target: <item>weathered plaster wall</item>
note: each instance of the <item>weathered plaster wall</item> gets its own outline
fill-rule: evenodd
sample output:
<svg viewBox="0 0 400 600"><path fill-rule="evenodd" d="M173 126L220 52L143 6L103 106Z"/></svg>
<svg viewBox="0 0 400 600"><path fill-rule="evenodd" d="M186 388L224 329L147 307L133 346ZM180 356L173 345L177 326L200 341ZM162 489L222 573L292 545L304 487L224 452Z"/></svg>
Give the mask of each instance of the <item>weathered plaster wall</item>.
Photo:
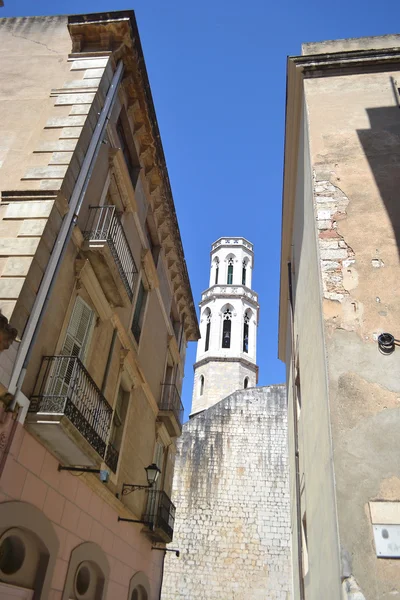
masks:
<svg viewBox="0 0 400 600"><path fill-rule="evenodd" d="M166 556L162 600L249 600L289 600L291 587L289 505L287 450L286 397L285 386L277 385L237 392L195 417L186 424L178 446L173 494L172 498L177 507L173 547L181 549L179 560L171 553Z"/></svg>
<svg viewBox="0 0 400 600"><path fill-rule="evenodd" d="M372 500L400 501L400 465L396 450L400 419L399 351L387 358L379 353L376 341L379 332L388 331L398 337L400 320L399 263L400 214L398 208L398 192L400 184L400 130L399 111L393 83L400 78L400 72L368 73L305 80L305 91L309 117L312 163L315 179L315 205L319 234L320 265L324 287L322 293L328 361L329 389L340 540L342 548L349 553L352 563L346 570L351 573L367 600L387 600L400 594L400 578L397 561L388 559L377 559L368 504ZM398 46L398 38L390 43ZM321 219L321 209L327 212Z"/></svg>
<svg viewBox="0 0 400 600"><path fill-rule="evenodd" d="M294 349L290 337L287 346L288 409L289 415L288 431L289 435L291 515L293 547L294 582L295 598L299 598L297 530L304 518L307 524L307 540L303 539L303 553L308 556L308 573L305 567L305 587L307 600L337 600L340 596L340 555L336 522L335 494L332 449L331 445L323 325L321 314L321 292L322 284L319 267L316 227L313 202L313 186L309 147L307 114L305 109L300 128L299 157L296 187L295 220L293 239L292 273L294 296ZM301 513L299 522L296 506L294 418L297 418L300 471L300 495ZM293 415L293 383L292 352L294 352L300 391L298 416Z"/></svg>
<svg viewBox="0 0 400 600"><path fill-rule="evenodd" d="M302 55L336 52L352 51L370 49L378 49L398 47L400 43L400 35L396 34L387 34L389 35L334 40L330 40L319 42L313 42L302 44Z"/></svg>

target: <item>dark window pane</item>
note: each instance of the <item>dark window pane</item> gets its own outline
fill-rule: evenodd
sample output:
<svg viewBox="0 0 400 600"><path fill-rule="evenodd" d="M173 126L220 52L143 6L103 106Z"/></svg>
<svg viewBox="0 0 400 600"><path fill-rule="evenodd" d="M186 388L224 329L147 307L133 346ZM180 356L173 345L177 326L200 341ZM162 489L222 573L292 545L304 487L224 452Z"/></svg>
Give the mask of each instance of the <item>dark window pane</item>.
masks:
<svg viewBox="0 0 400 600"><path fill-rule="evenodd" d="M232 284L233 278L233 265L229 265L228 267L227 284Z"/></svg>
<svg viewBox="0 0 400 600"><path fill-rule="evenodd" d="M225 348L230 348L231 330L231 320L224 319L223 324L223 328L222 347Z"/></svg>
<svg viewBox="0 0 400 600"><path fill-rule="evenodd" d="M145 304L147 293L144 287L142 282L140 282L140 285L137 298L131 330L137 342L139 342L140 337L141 333L141 329L143 320L143 316Z"/></svg>
<svg viewBox="0 0 400 600"><path fill-rule="evenodd" d="M210 331L210 327L211 323L209 322L207 323L206 332L205 347L205 351L208 351L209 347Z"/></svg>
<svg viewBox="0 0 400 600"><path fill-rule="evenodd" d="M244 323L243 343L243 352L248 353L248 341L249 331L249 327L247 322Z"/></svg>

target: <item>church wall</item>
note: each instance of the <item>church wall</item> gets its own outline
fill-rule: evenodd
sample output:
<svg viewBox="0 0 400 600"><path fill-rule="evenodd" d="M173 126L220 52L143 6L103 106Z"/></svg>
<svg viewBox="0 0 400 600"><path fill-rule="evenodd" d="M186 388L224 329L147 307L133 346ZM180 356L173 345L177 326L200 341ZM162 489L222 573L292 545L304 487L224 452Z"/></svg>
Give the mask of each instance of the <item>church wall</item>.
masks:
<svg viewBox="0 0 400 600"><path fill-rule="evenodd" d="M196 367L194 381L192 404L192 415L215 404L222 398L238 390L244 388L244 381L247 376L249 380L247 388L256 387L257 372L255 365L251 368L245 366L238 361L225 362L222 358L220 362L215 359L210 362ZM202 396L200 392L201 385L200 381L202 375L204 378L204 386Z"/></svg>
<svg viewBox="0 0 400 600"><path fill-rule="evenodd" d="M177 507L173 546L181 551L178 559L172 552L166 555L162 600L266 600L288 600L291 596L289 501L287 453L287 422L285 385L276 385L262 388L244 390L234 393L207 410L194 417L184 425L183 434L178 443L172 500Z"/></svg>

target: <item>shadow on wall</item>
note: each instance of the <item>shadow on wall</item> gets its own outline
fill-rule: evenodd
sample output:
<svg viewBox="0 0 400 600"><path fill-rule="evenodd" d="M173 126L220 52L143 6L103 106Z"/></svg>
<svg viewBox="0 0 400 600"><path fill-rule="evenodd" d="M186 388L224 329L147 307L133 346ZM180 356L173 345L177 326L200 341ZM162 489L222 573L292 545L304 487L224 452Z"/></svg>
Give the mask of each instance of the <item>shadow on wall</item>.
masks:
<svg viewBox="0 0 400 600"><path fill-rule="evenodd" d="M395 81L390 77L397 106L380 107L367 109L371 127L366 130L356 130L376 183L381 197L391 222L398 249L400 251L400 200L399 196L400 184L400 101L399 90Z"/></svg>

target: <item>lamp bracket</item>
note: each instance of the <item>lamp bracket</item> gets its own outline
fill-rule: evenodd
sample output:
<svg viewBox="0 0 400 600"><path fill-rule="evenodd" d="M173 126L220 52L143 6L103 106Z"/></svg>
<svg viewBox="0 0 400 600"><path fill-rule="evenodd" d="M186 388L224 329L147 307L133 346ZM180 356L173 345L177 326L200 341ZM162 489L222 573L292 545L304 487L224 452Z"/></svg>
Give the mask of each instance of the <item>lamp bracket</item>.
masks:
<svg viewBox="0 0 400 600"><path fill-rule="evenodd" d="M148 489L152 487L151 485L145 485L129 484L125 484L125 482L122 486L122 496L127 495L137 490L144 489Z"/></svg>
<svg viewBox="0 0 400 600"><path fill-rule="evenodd" d="M132 523L143 524L147 526L152 532L154 529L154 525L153 523L148 521L131 519L127 518L123 518L118 516L118 522L128 522Z"/></svg>

